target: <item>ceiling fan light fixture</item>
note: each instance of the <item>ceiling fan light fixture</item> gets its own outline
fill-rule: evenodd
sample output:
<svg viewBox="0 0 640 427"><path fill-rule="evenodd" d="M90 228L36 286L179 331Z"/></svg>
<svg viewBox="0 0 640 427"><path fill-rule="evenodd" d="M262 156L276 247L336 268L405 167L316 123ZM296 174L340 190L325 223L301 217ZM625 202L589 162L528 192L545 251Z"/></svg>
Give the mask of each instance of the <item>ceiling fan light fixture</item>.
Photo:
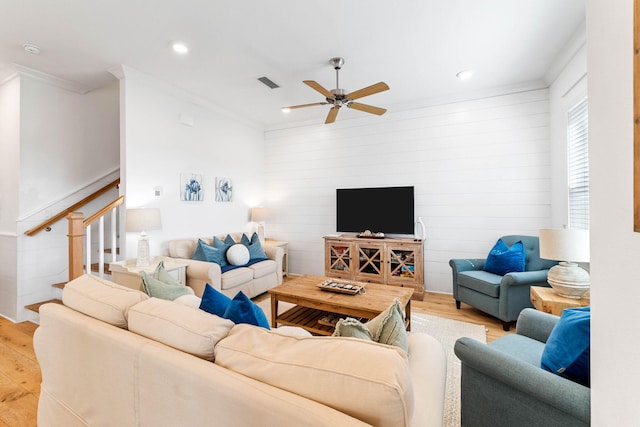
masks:
<svg viewBox="0 0 640 427"><path fill-rule="evenodd" d="M284 113L289 113L291 112L291 108L287 107L284 107L280 110Z"/></svg>
<svg viewBox="0 0 640 427"><path fill-rule="evenodd" d="M456 77L462 81L465 81L469 79L474 75L475 71L472 69L465 69L467 70L462 70L457 73L456 76Z"/></svg>
<svg viewBox="0 0 640 427"><path fill-rule="evenodd" d="M171 43L171 46L174 52L183 55L187 54L189 51L189 47L183 42L179 41L175 41Z"/></svg>

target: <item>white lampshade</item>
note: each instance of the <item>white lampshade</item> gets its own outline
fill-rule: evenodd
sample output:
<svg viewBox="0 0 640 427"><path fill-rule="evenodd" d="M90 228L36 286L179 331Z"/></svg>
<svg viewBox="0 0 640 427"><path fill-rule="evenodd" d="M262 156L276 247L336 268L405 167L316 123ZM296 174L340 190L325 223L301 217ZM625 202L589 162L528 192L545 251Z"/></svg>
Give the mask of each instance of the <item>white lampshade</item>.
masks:
<svg viewBox="0 0 640 427"><path fill-rule="evenodd" d="M126 223L125 227L127 232L141 232L138 242L136 267L144 267L150 265L149 246L149 240L146 234L145 230L154 230L161 229L160 209L148 208L136 208L134 209L127 209L126 214Z"/></svg>
<svg viewBox="0 0 640 427"><path fill-rule="evenodd" d="M556 292L562 296L570 298L580 298L590 289L590 277L587 271L578 266L575 262L588 262L590 249L589 244L589 231L578 229L541 229L539 233L540 243L540 258L561 261L549 270L547 281Z"/></svg>
<svg viewBox="0 0 640 427"><path fill-rule="evenodd" d="M266 220L268 215L268 211L266 208L262 207L253 207L255 208L251 208L250 215L251 221L254 222L262 222Z"/></svg>
<svg viewBox="0 0 640 427"><path fill-rule="evenodd" d="M539 229L540 245L540 257L546 259L560 261L583 262L589 262L590 258L589 231L581 229Z"/></svg>
<svg viewBox="0 0 640 427"><path fill-rule="evenodd" d="M135 208L126 210L126 232L142 232L144 231L161 229L160 209L150 208Z"/></svg>

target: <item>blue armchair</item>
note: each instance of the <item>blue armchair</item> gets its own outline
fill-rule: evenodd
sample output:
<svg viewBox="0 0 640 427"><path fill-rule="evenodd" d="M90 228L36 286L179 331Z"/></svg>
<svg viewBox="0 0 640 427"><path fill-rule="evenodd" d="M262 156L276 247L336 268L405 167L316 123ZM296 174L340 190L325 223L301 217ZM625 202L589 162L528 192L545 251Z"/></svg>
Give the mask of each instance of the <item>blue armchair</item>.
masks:
<svg viewBox="0 0 640 427"><path fill-rule="evenodd" d="M460 309L463 302L503 321L503 329L508 332L511 323L515 321L522 310L532 306L530 299L530 286L548 286L547 279L548 270L558 262L540 259L539 248L539 238L535 236L509 235L500 238L509 246L520 240L523 242L526 255L524 272L513 272L502 276L482 270L486 259L451 259L449 263L453 273L453 295L456 302L456 308Z"/></svg>
<svg viewBox="0 0 640 427"><path fill-rule="evenodd" d="M542 369L540 365L545 344L559 317L531 309L524 309L517 321L516 334L508 334L488 344L479 342L467 337L458 339L454 346L454 352L461 362L461 427L508 427L517 426L540 427L564 427L577 426L588 427L590 423L590 388Z"/></svg>

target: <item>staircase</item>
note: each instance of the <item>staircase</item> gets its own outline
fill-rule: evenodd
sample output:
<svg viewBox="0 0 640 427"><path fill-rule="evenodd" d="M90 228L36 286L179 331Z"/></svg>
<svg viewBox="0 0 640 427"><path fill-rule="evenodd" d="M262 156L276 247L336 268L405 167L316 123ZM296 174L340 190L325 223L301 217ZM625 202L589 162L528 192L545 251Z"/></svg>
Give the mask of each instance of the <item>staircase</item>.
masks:
<svg viewBox="0 0 640 427"><path fill-rule="evenodd" d="M106 205L95 213L85 218L81 212L75 211L105 193L110 189L119 185L121 180L117 179L79 202L62 211L39 225L25 232L26 235L32 236L40 231L45 230L54 223L66 217L68 224L69 270L69 281L86 273L99 275L101 277L109 278L111 273L109 269L109 262L115 262L119 251L117 244L117 221L119 209L124 203L124 196L119 197ZM41 305L48 303L62 303L61 299L56 298L27 305L24 308L38 313ZM93 251L92 230L92 225L97 228L98 234L97 262L94 262L91 255ZM105 217L110 217L111 232L110 237L111 247L116 249L105 248ZM51 285L55 288L62 290L67 282ZM110 254L111 261L105 261L105 254ZM90 264L89 270L85 267Z"/></svg>

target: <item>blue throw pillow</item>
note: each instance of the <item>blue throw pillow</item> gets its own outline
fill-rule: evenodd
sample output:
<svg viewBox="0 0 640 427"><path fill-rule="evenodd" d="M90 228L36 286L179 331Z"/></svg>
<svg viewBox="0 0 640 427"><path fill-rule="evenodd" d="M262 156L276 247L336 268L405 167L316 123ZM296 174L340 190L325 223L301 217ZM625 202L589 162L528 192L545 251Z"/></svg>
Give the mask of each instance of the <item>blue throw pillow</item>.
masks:
<svg viewBox="0 0 640 427"><path fill-rule="evenodd" d="M257 233L254 232L250 240L245 234L242 235L241 242L243 244L249 249L250 260L259 259L267 259L267 256L262 247Z"/></svg>
<svg viewBox="0 0 640 427"><path fill-rule="evenodd" d="M572 308L563 310L561 317L549 336L542 354L541 367L546 370L586 386L590 386L590 307L582 307L580 308Z"/></svg>
<svg viewBox="0 0 640 427"><path fill-rule="evenodd" d="M224 314L223 317L232 321L237 324L244 323L262 327L270 329L268 321L262 309L254 303L240 290L231 301Z"/></svg>
<svg viewBox="0 0 640 427"><path fill-rule="evenodd" d="M224 255L225 263L228 264L228 262L226 258L226 251L232 246L236 243L233 238L229 235L227 235L224 240L225 241L220 240L218 237L214 236L213 239L213 246L217 249L221 250Z"/></svg>
<svg viewBox="0 0 640 427"><path fill-rule="evenodd" d="M193 255L192 255L191 259L215 263L223 267L227 266L228 264L223 250L214 247L207 244L203 240L199 239L195 250Z"/></svg>
<svg viewBox="0 0 640 427"><path fill-rule="evenodd" d="M488 255L484 265L483 270L489 272L500 275L504 275L511 272L523 272L525 268L525 252L523 242L519 241L515 243L509 248L500 238L498 240Z"/></svg>
<svg viewBox="0 0 640 427"><path fill-rule="evenodd" d="M231 298L230 298L214 288L210 284L206 283L199 308L207 312L223 318L227 309L231 302Z"/></svg>

